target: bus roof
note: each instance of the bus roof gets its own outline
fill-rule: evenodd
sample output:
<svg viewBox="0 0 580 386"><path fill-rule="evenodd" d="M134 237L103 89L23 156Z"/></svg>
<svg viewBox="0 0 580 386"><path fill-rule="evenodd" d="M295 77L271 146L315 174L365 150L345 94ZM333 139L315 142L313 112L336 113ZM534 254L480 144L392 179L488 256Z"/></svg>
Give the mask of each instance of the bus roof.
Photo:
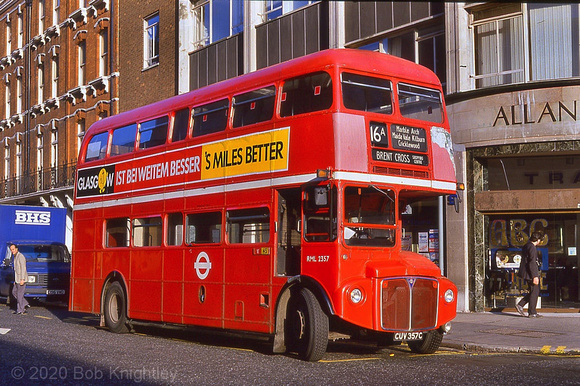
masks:
<svg viewBox="0 0 580 386"><path fill-rule="evenodd" d="M179 95L125 112L120 113L94 123L89 129L87 133L101 132L113 126L121 126L164 114L168 112L191 106L197 103L203 103L264 85L271 84L279 80L292 77L314 71L318 71L326 67L334 66L354 69L361 71L389 76L397 79L417 82L419 79L422 84L440 87L440 81L432 71L425 67L401 58L387 54L364 50L354 49L328 49L274 65L213 84ZM90 135L84 137L90 138Z"/></svg>

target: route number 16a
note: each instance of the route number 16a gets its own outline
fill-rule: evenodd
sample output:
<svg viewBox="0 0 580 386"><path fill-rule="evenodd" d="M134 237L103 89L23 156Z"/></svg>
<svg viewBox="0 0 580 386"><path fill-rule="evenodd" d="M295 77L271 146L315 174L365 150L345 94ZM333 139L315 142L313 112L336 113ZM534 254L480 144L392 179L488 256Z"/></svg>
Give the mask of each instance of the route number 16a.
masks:
<svg viewBox="0 0 580 386"><path fill-rule="evenodd" d="M388 146L388 134L387 125L384 123L370 122L370 133L371 141L375 146L386 147Z"/></svg>

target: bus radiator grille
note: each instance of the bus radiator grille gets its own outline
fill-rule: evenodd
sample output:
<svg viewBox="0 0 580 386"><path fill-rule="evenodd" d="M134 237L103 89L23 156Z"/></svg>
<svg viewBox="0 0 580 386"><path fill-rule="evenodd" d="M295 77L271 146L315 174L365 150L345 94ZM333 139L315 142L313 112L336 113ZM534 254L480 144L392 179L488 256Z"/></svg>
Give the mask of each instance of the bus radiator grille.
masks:
<svg viewBox="0 0 580 386"><path fill-rule="evenodd" d="M427 330L435 328L437 323L438 293L438 284L437 280L426 278L410 277L387 279L382 280L381 289L381 325L383 329L393 331Z"/></svg>

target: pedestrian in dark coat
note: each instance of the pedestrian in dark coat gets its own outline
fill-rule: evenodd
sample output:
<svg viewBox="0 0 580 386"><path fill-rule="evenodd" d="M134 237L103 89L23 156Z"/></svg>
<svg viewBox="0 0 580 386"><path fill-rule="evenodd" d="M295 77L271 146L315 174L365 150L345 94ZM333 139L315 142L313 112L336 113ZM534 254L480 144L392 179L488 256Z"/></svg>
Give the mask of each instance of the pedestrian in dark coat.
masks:
<svg viewBox="0 0 580 386"><path fill-rule="evenodd" d="M541 316L535 311L540 290L539 284L540 274L539 264L541 263L538 254L537 247L543 235L539 232L533 232L530 237L529 240L522 249L522 257L518 273L518 276L527 282L530 291L516 304L516 309L521 316L526 316L523 310L524 306L529 303L528 308L528 316L532 318Z"/></svg>

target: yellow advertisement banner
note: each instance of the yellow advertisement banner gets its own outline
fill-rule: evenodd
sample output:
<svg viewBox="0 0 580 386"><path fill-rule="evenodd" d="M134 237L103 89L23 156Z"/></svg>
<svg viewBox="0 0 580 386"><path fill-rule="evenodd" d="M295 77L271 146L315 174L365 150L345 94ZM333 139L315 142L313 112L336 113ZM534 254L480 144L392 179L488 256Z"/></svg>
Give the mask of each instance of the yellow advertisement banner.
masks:
<svg viewBox="0 0 580 386"><path fill-rule="evenodd" d="M245 136L229 140L203 145L202 150L202 156L201 179L209 179L283 170L287 170L288 166L289 140L289 128L286 128Z"/></svg>

